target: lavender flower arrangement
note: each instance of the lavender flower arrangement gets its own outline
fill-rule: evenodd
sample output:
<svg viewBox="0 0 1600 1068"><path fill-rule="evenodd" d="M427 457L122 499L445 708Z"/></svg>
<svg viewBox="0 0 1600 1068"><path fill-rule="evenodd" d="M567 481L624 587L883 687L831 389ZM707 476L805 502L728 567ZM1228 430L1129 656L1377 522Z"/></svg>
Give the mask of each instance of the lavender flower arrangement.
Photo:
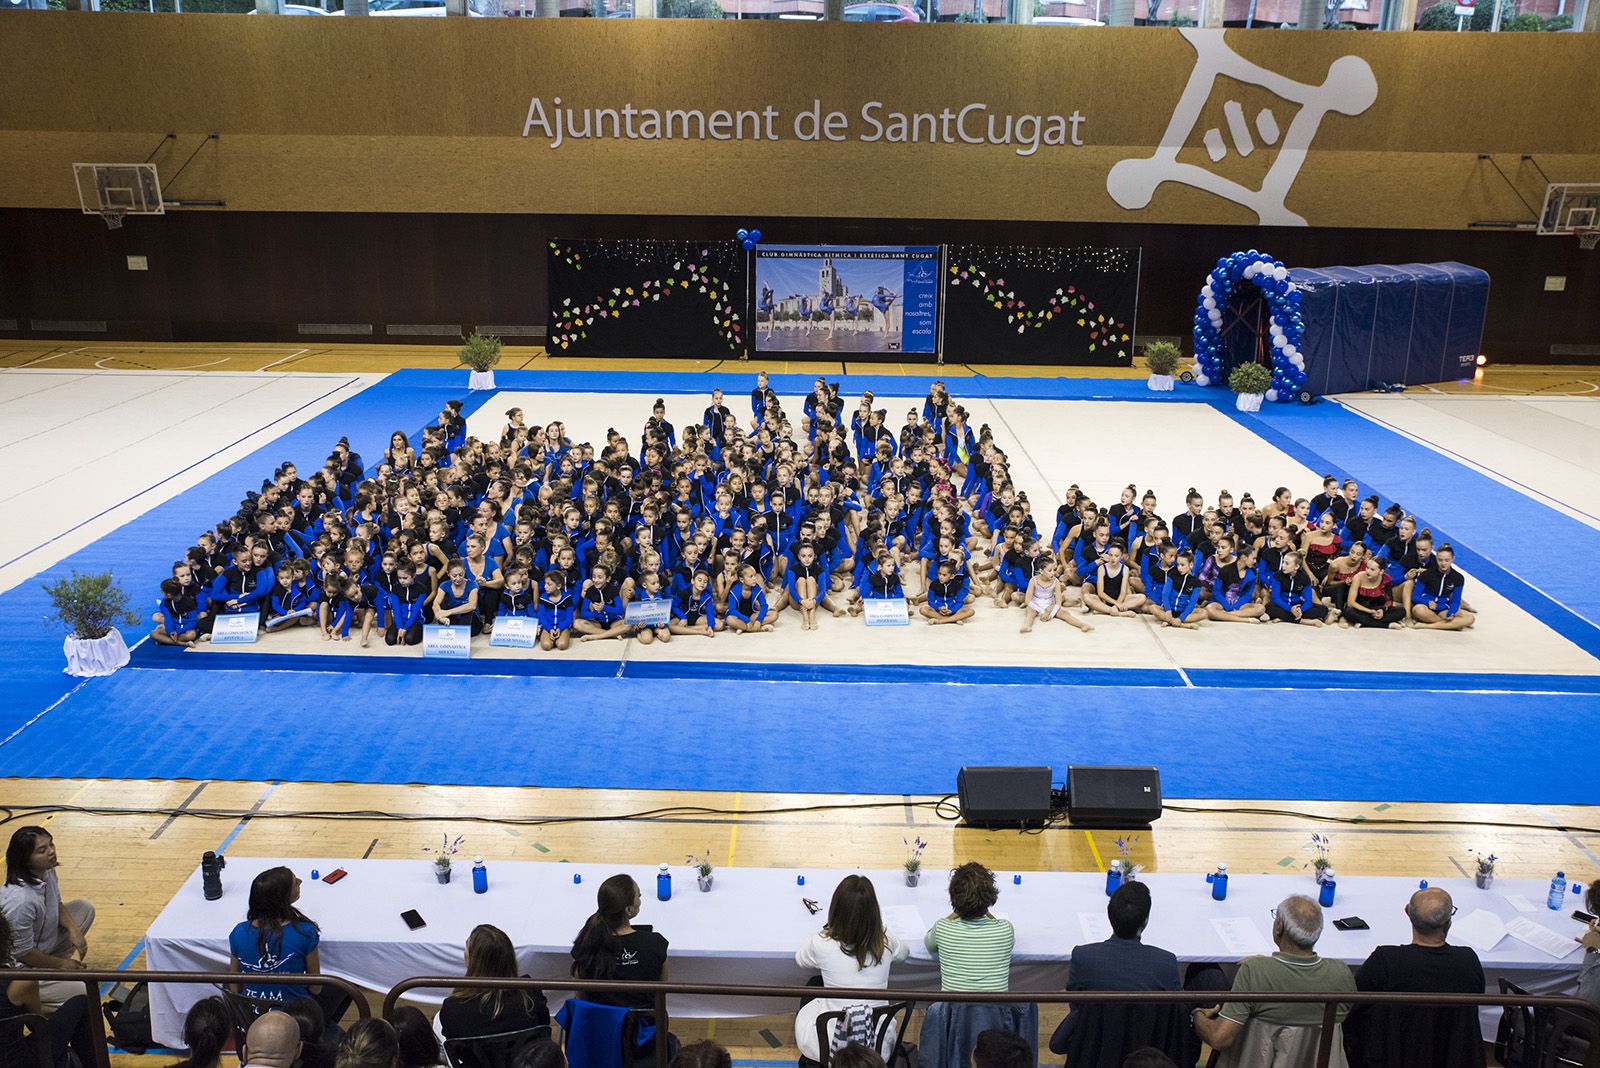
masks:
<svg viewBox="0 0 1600 1068"><path fill-rule="evenodd" d="M1142 865L1134 864L1131 859L1132 853L1135 845L1141 838L1136 834L1114 839L1122 861L1123 881L1135 880L1139 872L1143 870Z"/></svg>
<svg viewBox="0 0 1600 1068"><path fill-rule="evenodd" d="M714 867L710 859L712 850L708 847L701 855L690 854L686 858L686 863L694 866L700 877L708 877L712 875Z"/></svg>
<svg viewBox="0 0 1600 1068"><path fill-rule="evenodd" d="M437 850L427 846L423 847L423 851L434 855L434 863L436 867L442 870L450 869L454 857L464 840L464 836L458 834L453 840L446 831L442 837L441 847Z"/></svg>
<svg viewBox="0 0 1600 1068"><path fill-rule="evenodd" d="M1311 837L1311 845L1316 854L1310 865L1319 873L1324 869L1331 867L1330 853L1331 849L1331 836L1314 833Z"/></svg>
<svg viewBox="0 0 1600 1068"><path fill-rule="evenodd" d="M904 870L909 873L919 872L922 865L921 857L926 848L928 843L919 836L913 840L902 838L907 850L907 856L903 863Z"/></svg>
<svg viewBox="0 0 1600 1068"><path fill-rule="evenodd" d="M1495 874L1496 855L1491 853L1486 855L1474 850L1467 850L1476 856L1477 874L1485 876L1491 876Z"/></svg>

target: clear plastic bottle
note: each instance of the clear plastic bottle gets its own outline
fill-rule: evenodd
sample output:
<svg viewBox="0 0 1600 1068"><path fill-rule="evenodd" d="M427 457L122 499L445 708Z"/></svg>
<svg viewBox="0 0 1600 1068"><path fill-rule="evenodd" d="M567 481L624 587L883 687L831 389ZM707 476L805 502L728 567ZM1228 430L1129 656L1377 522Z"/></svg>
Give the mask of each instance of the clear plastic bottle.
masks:
<svg viewBox="0 0 1600 1068"><path fill-rule="evenodd" d="M1563 871L1558 871L1552 880L1547 898L1547 905L1550 910L1559 911L1564 907L1566 894L1567 882Z"/></svg>

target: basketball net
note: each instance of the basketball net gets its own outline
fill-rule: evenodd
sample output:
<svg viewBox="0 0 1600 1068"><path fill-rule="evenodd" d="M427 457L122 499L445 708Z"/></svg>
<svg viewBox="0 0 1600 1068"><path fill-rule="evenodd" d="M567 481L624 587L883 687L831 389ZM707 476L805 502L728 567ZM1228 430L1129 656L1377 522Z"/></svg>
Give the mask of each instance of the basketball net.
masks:
<svg viewBox="0 0 1600 1068"><path fill-rule="evenodd" d="M124 218L127 213L125 209L117 208L102 208L98 213L110 230L122 229Z"/></svg>
<svg viewBox="0 0 1600 1068"><path fill-rule="evenodd" d="M1600 243L1600 229L1575 230L1579 241L1582 250L1594 250Z"/></svg>

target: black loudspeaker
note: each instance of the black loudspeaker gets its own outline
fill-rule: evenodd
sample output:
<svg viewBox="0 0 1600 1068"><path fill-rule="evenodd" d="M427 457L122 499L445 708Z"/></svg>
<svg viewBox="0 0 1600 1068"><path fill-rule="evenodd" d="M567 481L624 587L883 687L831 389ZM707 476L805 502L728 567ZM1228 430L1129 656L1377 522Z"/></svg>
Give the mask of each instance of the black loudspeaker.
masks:
<svg viewBox="0 0 1600 1068"><path fill-rule="evenodd" d="M961 817L970 826L988 828L1043 826L1051 815L1052 768L1046 767L969 767L960 768L957 782Z"/></svg>
<svg viewBox="0 0 1600 1068"><path fill-rule="evenodd" d="M1069 766L1067 780L1069 819L1074 826L1125 829L1144 827L1162 815L1162 798L1158 768L1147 767Z"/></svg>

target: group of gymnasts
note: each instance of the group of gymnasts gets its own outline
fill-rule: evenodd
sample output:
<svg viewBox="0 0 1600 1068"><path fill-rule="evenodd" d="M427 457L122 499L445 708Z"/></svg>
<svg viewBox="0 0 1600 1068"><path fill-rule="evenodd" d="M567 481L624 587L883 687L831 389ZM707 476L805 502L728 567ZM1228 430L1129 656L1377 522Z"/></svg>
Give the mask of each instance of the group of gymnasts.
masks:
<svg viewBox="0 0 1600 1068"><path fill-rule="evenodd" d="M807 294L799 296L796 314L803 334L810 335L826 323L829 337L836 335L838 321L855 322L875 312L880 332L888 332L890 324L889 310L899 296L885 286L878 286L872 294L852 294L840 296L824 291L814 296ZM757 302L757 321L766 323L766 336L770 341L775 330L778 314L774 292L769 284L762 283Z"/></svg>
<svg viewBox="0 0 1600 1068"><path fill-rule="evenodd" d="M514 616L534 621L541 649L567 649L572 641L629 638L648 643L684 636L768 632L790 611L811 631L821 615L855 615L874 599L893 601L930 625L966 624L982 602L1020 610L1024 633L1043 619L1091 631L1090 617L1144 615L1164 626L1192 628L1206 622L1275 622L1461 630L1473 624L1452 550L1400 511L1331 476L1309 501L1281 487L1265 505L1221 491L1212 506L1193 488L1170 525L1158 513L1155 495L1129 486L1106 508L1071 486L1046 540L1025 496L1012 485L1006 452L937 381L896 431L870 392L849 412L837 386L819 378L792 418L762 373L750 394L750 416L740 419L715 389L699 419L678 429L658 398L634 445L613 428L602 445L572 441L560 419L534 426L514 407L494 440L468 436L460 402L449 402L415 444L400 430L370 466L342 438L314 472L286 461L226 519L200 534L161 586L154 641L181 646L206 641L219 614L254 614L267 631L314 626L324 641L417 645L428 623L469 627L475 636ZM634 602L663 602L650 623L628 618Z"/></svg>

